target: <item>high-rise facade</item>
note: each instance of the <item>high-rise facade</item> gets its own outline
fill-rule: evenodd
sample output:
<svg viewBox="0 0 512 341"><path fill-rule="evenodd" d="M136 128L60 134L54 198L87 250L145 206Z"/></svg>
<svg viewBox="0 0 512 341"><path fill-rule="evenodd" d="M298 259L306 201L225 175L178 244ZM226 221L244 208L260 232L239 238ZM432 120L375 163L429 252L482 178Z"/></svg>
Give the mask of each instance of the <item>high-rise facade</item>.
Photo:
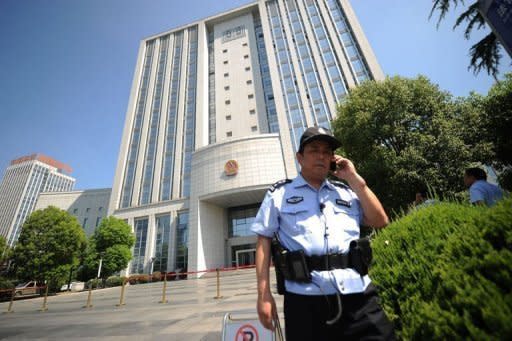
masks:
<svg viewBox="0 0 512 341"><path fill-rule="evenodd" d="M64 164L49 157L39 154L34 154L13 160L7 168L0 186L0 235L7 239L8 245L12 247L16 242L21 232L24 221L33 211L40 193L45 192L52 192L69 191L73 189L75 179L64 173L71 173L71 168Z"/></svg>
<svg viewBox="0 0 512 341"><path fill-rule="evenodd" d="M133 226L137 240L129 272L170 271L181 269L197 270L250 263L254 260L255 236L250 233L249 227L268 186L278 180L295 176L298 170L294 155L301 135L307 126L317 125L328 127L336 114L336 106L343 101L349 90L366 80L381 80L383 74L347 0L260 0L251 4L144 39L140 45L109 208L109 212L128 221Z"/></svg>

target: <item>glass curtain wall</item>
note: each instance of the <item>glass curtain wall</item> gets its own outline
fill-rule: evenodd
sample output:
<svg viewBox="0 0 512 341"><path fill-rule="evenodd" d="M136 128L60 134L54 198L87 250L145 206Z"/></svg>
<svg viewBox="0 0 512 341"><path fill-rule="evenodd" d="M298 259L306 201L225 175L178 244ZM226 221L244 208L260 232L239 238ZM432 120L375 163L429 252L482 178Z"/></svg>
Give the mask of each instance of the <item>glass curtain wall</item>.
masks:
<svg viewBox="0 0 512 341"><path fill-rule="evenodd" d="M155 258L153 266L153 271L166 272L168 271L168 262L169 240L170 233L171 227L171 220L170 215L165 215L161 216L156 216L156 227L155 250Z"/></svg>
<svg viewBox="0 0 512 341"><path fill-rule="evenodd" d="M135 116L130 141L129 149L125 169L125 173L121 195L121 208L129 207L131 203L134 181L135 171L140 142L140 139L147 94L155 40L151 40L146 43L146 48L144 60L140 87L135 112Z"/></svg>
<svg viewBox="0 0 512 341"><path fill-rule="evenodd" d="M174 46L172 52L171 77L169 90L168 111L166 117L166 124L164 153L164 157L161 174L160 193L160 200L169 200L172 198L173 184L173 175L175 155L176 139L177 121L179 98L179 93L181 73L182 48L183 42L183 31L174 33Z"/></svg>
<svg viewBox="0 0 512 341"><path fill-rule="evenodd" d="M189 212L179 212L177 217L176 240L176 254L175 269L177 270L186 271L188 264L188 224Z"/></svg>
<svg viewBox="0 0 512 341"><path fill-rule="evenodd" d="M145 260L146 246L148 231L148 218L138 218L140 219L135 219L134 224L135 243L133 252L133 256L132 261L130 273L136 273L141 274L144 270L144 264Z"/></svg>

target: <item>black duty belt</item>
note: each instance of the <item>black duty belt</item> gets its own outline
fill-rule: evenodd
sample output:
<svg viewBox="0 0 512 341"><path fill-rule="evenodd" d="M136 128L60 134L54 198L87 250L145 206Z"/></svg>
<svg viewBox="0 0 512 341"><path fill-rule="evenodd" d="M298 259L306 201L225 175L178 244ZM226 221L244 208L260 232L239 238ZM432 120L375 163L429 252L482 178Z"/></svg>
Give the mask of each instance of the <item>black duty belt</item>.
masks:
<svg viewBox="0 0 512 341"><path fill-rule="evenodd" d="M314 256L306 257L306 262L310 271L325 271L335 269L344 269L350 267L350 262L349 253L344 254L332 254L325 256Z"/></svg>

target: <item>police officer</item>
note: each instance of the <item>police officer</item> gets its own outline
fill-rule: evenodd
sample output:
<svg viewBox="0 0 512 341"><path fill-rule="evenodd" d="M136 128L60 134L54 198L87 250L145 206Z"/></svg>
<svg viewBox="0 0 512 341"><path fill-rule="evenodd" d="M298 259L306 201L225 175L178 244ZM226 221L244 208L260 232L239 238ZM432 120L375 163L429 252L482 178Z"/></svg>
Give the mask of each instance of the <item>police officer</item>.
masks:
<svg viewBox="0 0 512 341"><path fill-rule="evenodd" d="M351 161L333 153L341 144L327 128L311 127L306 130L300 140L300 146L296 156L301 168L300 174L292 180L284 180L272 185L267 193L251 228L258 236L256 251L256 267L258 287L257 309L260 321L265 328L274 330L273 320L277 317L276 305L270 290L269 271L271 256L271 240L275 235L284 248L290 251L302 250L308 261L315 258L326 259L332 255L347 255L351 242L360 238L360 224L380 228L388 224L388 218L380 202L357 171ZM312 268L309 281L285 281L284 306L286 340L290 341L299 340L394 339L393 328L379 304L376 291L368 275L362 275L351 268L336 263L327 267ZM329 172L339 179L345 180L349 186L326 179Z"/></svg>

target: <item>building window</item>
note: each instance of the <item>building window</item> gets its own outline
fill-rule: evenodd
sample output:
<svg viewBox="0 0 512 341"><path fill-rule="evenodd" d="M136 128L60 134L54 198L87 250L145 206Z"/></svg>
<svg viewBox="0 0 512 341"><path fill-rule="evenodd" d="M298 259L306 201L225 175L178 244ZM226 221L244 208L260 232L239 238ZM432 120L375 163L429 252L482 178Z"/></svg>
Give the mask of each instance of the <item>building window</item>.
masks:
<svg viewBox="0 0 512 341"><path fill-rule="evenodd" d="M227 53L227 51L229 50L226 49L222 50L222 53Z"/></svg>
<svg viewBox="0 0 512 341"><path fill-rule="evenodd" d="M260 205L248 205L250 206L235 207L228 209L228 213L229 225L228 230L229 238L237 237L250 236L254 235L250 228L257 214Z"/></svg>
<svg viewBox="0 0 512 341"><path fill-rule="evenodd" d="M225 100L225 104L228 105L230 104L230 100Z"/></svg>
<svg viewBox="0 0 512 341"><path fill-rule="evenodd" d="M231 115L226 115L226 120L231 120Z"/></svg>
<svg viewBox="0 0 512 341"><path fill-rule="evenodd" d="M245 43L242 43L242 46L248 46L247 42L243 42Z"/></svg>
<svg viewBox="0 0 512 341"><path fill-rule="evenodd" d="M230 89L230 86L226 86L225 85L224 90L226 90L226 91Z"/></svg>
<svg viewBox="0 0 512 341"><path fill-rule="evenodd" d="M90 212L90 208L86 208L86 213L89 213Z"/></svg>
<svg viewBox="0 0 512 341"><path fill-rule="evenodd" d="M179 271L183 272L187 270L188 248L188 212L180 212L177 217L176 240L176 251L175 268L177 272Z"/></svg>
<svg viewBox="0 0 512 341"><path fill-rule="evenodd" d="M245 71L249 71L250 69L250 67L245 67Z"/></svg>
<svg viewBox="0 0 512 341"><path fill-rule="evenodd" d="M169 240L171 225L170 215L165 215L156 217L156 221L157 231L155 242L155 259L153 265L153 272L157 271L160 272L166 272L168 265L168 258Z"/></svg>
<svg viewBox="0 0 512 341"><path fill-rule="evenodd" d="M254 115L256 113L254 109L252 109L249 111L250 115Z"/></svg>
<svg viewBox="0 0 512 341"><path fill-rule="evenodd" d="M252 80L247 80L246 83L247 84L249 85L252 84Z"/></svg>
<svg viewBox="0 0 512 341"><path fill-rule="evenodd" d="M97 217L95 227L98 227L101 221L101 217Z"/></svg>
<svg viewBox="0 0 512 341"><path fill-rule="evenodd" d="M133 253L131 268L131 273L143 273L144 267L145 254L147 238L148 226L148 218L139 218L134 221L135 225L134 227L135 243Z"/></svg>
<svg viewBox="0 0 512 341"><path fill-rule="evenodd" d="M78 212L78 208L74 208L76 209L73 209L73 214L77 214Z"/></svg>
<svg viewBox="0 0 512 341"><path fill-rule="evenodd" d="M100 206L98 209L99 212L103 211L103 207Z"/></svg>
<svg viewBox="0 0 512 341"><path fill-rule="evenodd" d="M224 65L228 64L228 62L226 59L224 62L223 60L223 64L226 64Z"/></svg>
<svg viewBox="0 0 512 341"><path fill-rule="evenodd" d="M84 218L83 221L82 227L85 229L86 227L86 223L87 225L88 218Z"/></svg>
<svg viewBox="0 0 512 341"><path fill-rule="evenodd" d="M224 73L224 77L228 77L229 75L229 73Z"/></svg>
<svg viewBox="0 0 512 341"><path fill-rule="evenodd" d="M252 126L251 129L252 132L256 132L257 130L257 126Z"/></svg>
<svg viewBox="0 0 512 341"><path fill-rule="evenodd" d="M249 57L249 55L244 55L244 59L248 59Z"/></svg>
<svg viewBox="0 0 512 341"><path fill-rule="evenodd" d="M228 137L232 137L232 132L230 131L226 133L227 138Z"/></svg>
<svg viewBox="0 0 512 341"><path fill-rule="evenodd" d="M249 94L248 97L248 99L250 99L254 98L254 95L253 94Z"/></svg>

